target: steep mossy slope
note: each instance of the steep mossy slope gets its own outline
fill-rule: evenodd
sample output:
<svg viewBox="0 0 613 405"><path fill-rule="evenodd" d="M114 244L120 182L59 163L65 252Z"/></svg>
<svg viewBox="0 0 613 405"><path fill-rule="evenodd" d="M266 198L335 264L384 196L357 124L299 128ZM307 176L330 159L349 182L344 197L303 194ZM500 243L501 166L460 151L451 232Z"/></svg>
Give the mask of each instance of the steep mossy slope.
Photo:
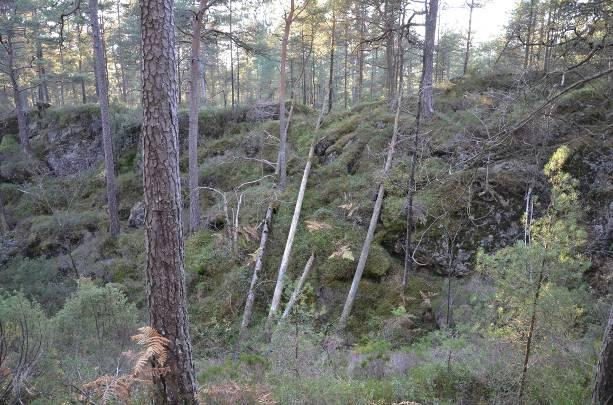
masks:
<svg viewBox="0 0 613 405"><path fill-rule="evenodd" d="M394 114L384 102L371 102L325 116L321 130L313 130L319 112L295 105L289 133L289 188L281 194L274 185L274 167L278 146L278 122L273 104L228 110L203 110L200 114L200 196L206 228L186 238L186 264L194 345L204 381L216 372L229 373L228 369L215 369L207 360L234 351L263 216L269 201L274 200L275 211L264 269L257 289L254 336L248 345L256 352L263 351L258 342L271 297L309 147L314 141L316 157L308 186L288 272L287 297L312 251L316 253L316 264L294 317L325 337L338 318L353 275L374 202L377 183L384 180L386 187L383 209L344 344L358 344L350 363L355 376L381 360L385 365L396 350L412 345L411 356L418 356L419 340L438 327L445 307L445 277L451 273L457 281L454 297L455 323L476 323L475 312L487 305L481 293L492 289L474 274L476 251L490 252L523 239L523 216L527 190L537 196L534 214L537 218L547 207L550 189L541 169L552 153L564 143L574 151L566 170L579 180L593 267L584 275L600 296L611 292L610 257L603 253L611 248L613 187L611 178L613 149L607 127L607 94L587 87L566 95L551 112L552 119L539 118L514 132L507 132L539 101L522 99L514 76L472 77L438 90L435 116L422 124L417 146L418 160L414 209L416 217L416 272L410 276L408 292L402 293L401 285L408 175L413 142L415 98L409 95L400 120L401 135L391 173L382 179L385 153L392 135ZM139 112L115 105L112 114L122 233L116 241L108 238L98 112L95 105L47 110L42 117L29 116L34 158L30 160L20 151L12 121L3 122L0 143L0 191L10 231L0 239L0 286L21 291L41 304L49 316L57 312L77 286L77 277L92 278L96 284L112 283L126 293L142 312L144 305L144 235L137 219L142 193ZM238 218L238 254L232 249L231 228L226 218ZM469 391L481 399L489 393L474 380ZM181 147L186 146L186 113L181 112ZM182 180L186 186L187 156L181 151ZM243 361L257 371L257 358ZM285 381L295 392L308 389ZM439 380L433 386L453 390Z"/></svg>

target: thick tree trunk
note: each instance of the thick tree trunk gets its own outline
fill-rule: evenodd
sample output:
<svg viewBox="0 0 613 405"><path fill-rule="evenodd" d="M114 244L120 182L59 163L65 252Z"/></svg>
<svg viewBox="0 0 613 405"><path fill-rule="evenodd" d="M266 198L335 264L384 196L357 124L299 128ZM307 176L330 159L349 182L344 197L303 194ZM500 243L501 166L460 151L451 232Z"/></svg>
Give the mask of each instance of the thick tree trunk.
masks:
<svg viewBox="0 0 613 405"><path fill-rule="evenodd" d="M438 7L438 0L429 0L429 4L426 16L425 38L423 56L423 70L421 87L422 111L422 115L424 118L428 118L434 113L433 102L433 58L435 42L435 37Z"/></svg>
<svg viewBox="0 0 613 405"><path fill-rule="evenodd" d="M360 256L354 276L348 295L345 302L342 314L339 320L338 329L344 330L356 298L359 285L368 258L370 247L374 238L374 234L379 218L383 201L385 189L384 181L382 180L378 187L377 195L371 218L363 246L361 250ZM397 100L396 113L392 138L388 150L383 172L383 178L385 178L391 167L398 135L398 129L402 100L402 92L399 91Z"/></svg>
<svg viewBox="0 0 613 405"><path fill-rule="evenodd" d="M280 75L279 82L279 120L280 142L278 157L278 164L277 168L279 172L279 189L282 193L285 189L287 184L287 136L286 113L285 103L286 91L286 78L287 50L290 31L294 16L295 6L295 1L291 0L290 11L285 17L285 24L281 47Z"/></svg>
<svg viewBox="0 0 613 405"><path fill-rule="evenodd" d="M189 194L190 198L189 203L189 232L194 232L200 227L200 216L198 168L198 146L199 126L198 119L200 95L199 86L201 74L200 69L200 48L201 44L200 35L202 28L202 23L206 6L208 0L200 0L200 9L193 15L192 26L191 59L190 94L190 100L189 123L188 138Z"/></svg>
<svg viewBox="0 0 613 405"><path fill-rule="evenodd" d="M183 252L184 248L181 215L182 208L180 184L175 41L174 0L141 0L141 16L143 56L143 75L142 102L144 114L142 136L143 142L146 251L147 256L146 279L150 325L171 341L170 355L167 363L170 372L155 379L162 402L173 404L197 404L197 392L188 324Z"/></svg>
<svg viewBox="0 0 613 405"><path fill-rule="evenodd" d="M607 325L604 332L602 344L597 366L596 368L595 383L592 398L592 405L603 405L613 403L613 305L610 311Z"/></svg>
<svg viewBox="0 0 613 405"><path fill-rule="evenodd" d="M313 266L315 256L314 251L309 258L306 264L302 274L294 290L282 315L281 319L287 318L301 293L302 289L307 278Z"/></svg>
<svg viewBox="0 0 613 405"><path fill-rule="evenodd" d="M92 31L92 36L94 55L94 67L96 80L99 91L99 99L101 118L105 173L108 209L110 224L110 233L113 238L117 237L120 231L118 215L118 206L114 166L114 162L112 142L112 138L110 130L110 118L109 109L108 86L103 48L102 37L98 17L98 0L89 0L89 6Z"/></svg>
<svg viewBox="0 0 613 405"><path fill-rule="evenodd" d="M246 301L241 325L241 329L244 330L248 327L251 321L255 299L255 292L260 271L263 265L263 261L266 247L270 230L270 225L272 220L273 210L272 202L268 207L266 212L261 235L260 238L260 244L257 253L252 277Z"/></svg>
<svg viewBox="0 0 613 405"><path fill-rule="evenodd" d="M268 316L269 321L275 316L278 310L282 296L285 274L287 270L294 240L300 216L302 204L311 168L314 151L314 143L312 143L309 152L297 198L292 220L288 234L285 247L280 266L271 305Z"/></svg>

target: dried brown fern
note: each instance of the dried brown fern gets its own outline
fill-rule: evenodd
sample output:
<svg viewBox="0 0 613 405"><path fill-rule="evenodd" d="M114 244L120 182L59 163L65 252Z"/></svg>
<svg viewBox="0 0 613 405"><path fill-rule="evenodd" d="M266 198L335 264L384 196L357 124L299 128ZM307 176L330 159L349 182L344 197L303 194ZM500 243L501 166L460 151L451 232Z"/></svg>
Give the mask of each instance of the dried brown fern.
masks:
<svg viewBox="0 0 613 405"><path fill-rule="evenodd" d="M131 339L141 346L144 346L144 350L140 352L135 362L132 375L135 377L141 376L145 372L154 369L164 369L168 356L168 349L170 341L161 335L153 328L149 326L139 328L140 333L131 337Z"/></svg>
<svg viewBox="0 0 613 405"><path fill-rule="evenodd" d="M161 335L152 327L146 326L138 329L139 333L130 338L145 349L136 354L129 351L122 354L134 363L131 374L114 376L104 375L82 386L82 400L94 398L99 399L100 403L105 404L113 401L128 405L131 398L134 386L138 384L143 385L149 385L153 383L153 379L167 373L169 369L166 365L168 358L170 340Z"/></svg>

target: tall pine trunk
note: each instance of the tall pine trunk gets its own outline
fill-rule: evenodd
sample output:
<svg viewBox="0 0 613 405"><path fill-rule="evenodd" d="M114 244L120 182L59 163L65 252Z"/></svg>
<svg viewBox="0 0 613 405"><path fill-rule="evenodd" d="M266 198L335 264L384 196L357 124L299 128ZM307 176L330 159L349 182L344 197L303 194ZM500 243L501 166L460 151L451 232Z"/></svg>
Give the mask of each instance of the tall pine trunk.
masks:
<svg viewBox="0 0 613 405"><path fill-rule="evenodd" d="M331 42L330 51L329 79L328 88L329 92L328 97L328 105L327 109L328 113L330 112L332 107L333 101L333 84L334 62L335 36L336 17L333 11L332 18Z"/></svg>
<svg viewBox="0 0 613 405"><path fill-rule="evenodd" d="M169 340L171 344L168 362L169 372L155 378L159 401L171 404L188 404L197 403L196 381L192 359L192 350L188 325L184 263L183 231L181 217L182 209L180 183L175 40L174 0L141 0L141 14L143 57L143 85L142 90L143 120L142 131L144 163L143 168L145 211L146 252L147 257L146 274L147 296L150 325Z"/></svg>
<svg viewBox="0 0 613 405"><path fill-rule="evenodd" d="M200 95L199 86L201 74L200 69L200 53L201 41L200 36L207 0L200 0L200 6L198 11L194 14L192 23L191 62L189 127L188 134L189 198L189 232L194 232L200 227L200 215L199 194L198 187L199 183L198 176L198 143L199 127L198 118L200 99Z"/></svg>
<svg viewBox="0 0 613 405"><path fill-rule="evenodd" d="M469 12L469 18L467 38L465 54L463 68L463 75L466 75L468 67L469 60L469 56L471 44L472 28L472 21L474 6L475 8L474 0L471 0L469 7L470 11Z"/></svg>
<svg viewBox="0 0 613 405"><path fill-rule="evenodd" d="M280 142L278 157L278 164L277 169L279 173L279 189L282 193L285 189L287 184L287 135L286 114L285 102L286 92L286 78L287 50L290 31L294 16L295 6L295 1L291 0L290 10L285 17L285 24L281 47L280 75L279 80L279 120Z"/></svg>
<svg viewBox="0 0 613 405"><path fill-rule="evenodd" d="M429 0L427 13L426 15L425 38L423 56L423 67L422 82L420 86L422 90L421 95L421 101L422 115L424 118L428 118L434 113L433 100L433 58L434 52L436 27L438 8L438 0Z"/></svg>
<svg viewBox="0 0 613 405"><path fill-rule="evenodd" d="M108 211L110 223L109 231L113 238L117 237L120 231L118 212L118 206L116 184L114 168L114 161L110 123L108 87L102 38L98 17L98 0L89 0L90 21L92 28L92 37L94 56L94 70L97 84L99 91L99 101L101 117L102 135L102 139L104 155L104 166L105 170Z"/></svg>

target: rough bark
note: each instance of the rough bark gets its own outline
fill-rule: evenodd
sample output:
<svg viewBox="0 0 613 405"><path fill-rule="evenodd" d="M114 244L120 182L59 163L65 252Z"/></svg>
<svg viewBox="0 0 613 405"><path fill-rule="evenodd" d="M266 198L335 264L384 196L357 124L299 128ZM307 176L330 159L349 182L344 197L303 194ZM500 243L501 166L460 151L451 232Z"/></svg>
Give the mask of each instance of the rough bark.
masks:
<svg viewBox="0 0 613 405"><path fill-rule="evenodd" d="M201 41L200 36L207 0L200 0L200 6L198 11L194 14L192 23L191 60L189 125L188 134L189 198L189 208L190 212L189 219L189 232L194 232L200 227L200 211L198 183L198 138L199 132L198 117L200 98L199 84L201 75L200 68L200 51Z"/></svg>
<svg viewBox="0 0 613 405"><path fill-rule="evenodd" d="M286 243L279 270L271 305L268 316L269 321L275 316L279 307L283 291L284 279L289 263L292 248L300 216L302 204L311 168L314 151L314 143L312 143L309 152L308 158L305 167L291 223L287 238Z"/></svg>
<svg viewBox="0 0 613 405"><path fill-rule="evenodd" d="M345 302L342 314L339 320L338 329L344 330L356 298L359 285L368 257L370 247L374 238L374 234L381 211L385 189L384 179L391 167L398 135L398 127L402 101L402 92L398 93L395 119L392 138L389 147L382 175L383 177L378 187L377 196L364 243L362 247L359 260L349 292Z"/></svg>
<svg viewBox="0 0 613 405"><path fill-rule="evenodd" d="M110 130L110 117L109 108L108 85L106 72L101 30L98 19L98 0L89 0L90 20L92 28L92 37L94 57L94 70L97 84L99 91L99 101L101 117L102 135L102 139L104 155L104 161L108 210L110 223L109 231L113 238L117 237L120 231L118 215L118 206L114 166L114 160L112 142L112 138Z"/></svg>
<svg viewBox="0 0 613 405"><path fill-rule="evenodd" d="M423 56L423 70L421 88L421 101L422 115L425 119L429 117L434 113L433 100L433 58L435 43L435 37L438 7L438 0L429 0L429 4L426 16L425 36Z"/></svg>
<svg viewBox="0 0 613 405"><path fill-rule="evenodd" d="M188 404L197 403L196 384L188 324L183 252L183 234L181 216L182 205L180 187L176 71L174 5L174 0L141 0L141 14L143 57L143 85L142 92L143 118L142 135L144 163L143 167L145 214L146 253L147 257L146 274L147 296L150 325L171 341L171 347L167 364L170 372L155 379L159 402L174 404Z"/></svg>
<svg viewBox="0 0 613 405"><path fill-rule="evenodd" d="M306 264L302 274L282 315L281 319L287 318L296 302L301 292L305 282L313 266L315 255L316 254L312 253L308 260Z"/></svg>
<svg viewBox="0 0 613 405"><path fill-rule="evenodd" d="M290 10L285 17L285 24L281 47L280 75L279 82L279 119L280 141L278 160L279 182L279 189L282 193L285 189L287 184L287 136L286 113L285 103L286 91L286 81L287 47L292 23L294 18L295 6L295 1L291 0Z"/></svg>
<svg viewBox="0 0 613 405"><path fill-rule="evenodd" d="M595 383L592 396L592 405L603 405L613 403L613 305L610 311L607 325L604 334L597 366L596 368Z"/></svg>
<svg viewBox="0 0 613 405"><path fill-rule="evenodd" d="M250 325L255 299L255 292L260 271L263 265L263 260L267 243L270 230L270 224L272 220L273 210L272 202L268 207L266 213L260 238L260 244L257 251L255 263L249 290L246 301L241 325L241 329L245 329Z"/></svg>

